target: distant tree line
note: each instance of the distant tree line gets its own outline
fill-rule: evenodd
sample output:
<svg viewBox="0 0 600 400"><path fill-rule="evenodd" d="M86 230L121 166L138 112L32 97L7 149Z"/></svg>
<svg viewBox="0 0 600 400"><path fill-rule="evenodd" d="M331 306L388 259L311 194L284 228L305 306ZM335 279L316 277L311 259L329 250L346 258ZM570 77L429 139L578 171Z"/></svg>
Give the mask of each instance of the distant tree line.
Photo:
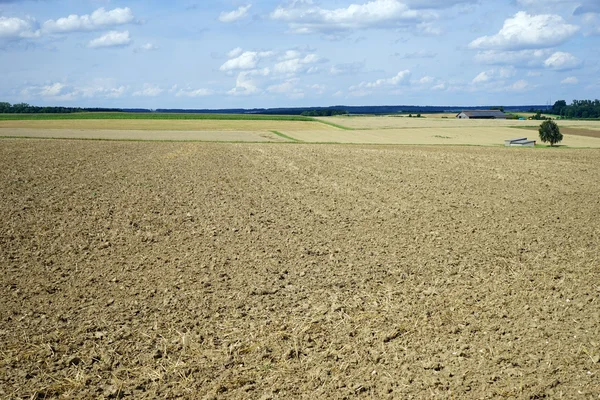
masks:
<svg viewBox="0 0 600 400"><path fill-rule="evenodd" d="M112 112L121 111L120 109L100 108L90 108L68 107L46 107L34 106L24 103L11 104L7 102L0 102L0 113L26 114L45 113L63 113L90 112Z"/></svg>
<svg viewBox="0 0 600 400"><path fill-rule="evenodd" d="M344 110L334 109L320 109L318 110L311 110L303 111L300 115L304 116L312 117L323 116L347 115L348 111Z"/></svg>
<svg viewBox="0 0 600 400"><path fill-rule="evenodd" d="M560 116L564 118L600 118L600 100L575 100L569 105L563 100L556 101L551 110L552 114Z"/></svg>

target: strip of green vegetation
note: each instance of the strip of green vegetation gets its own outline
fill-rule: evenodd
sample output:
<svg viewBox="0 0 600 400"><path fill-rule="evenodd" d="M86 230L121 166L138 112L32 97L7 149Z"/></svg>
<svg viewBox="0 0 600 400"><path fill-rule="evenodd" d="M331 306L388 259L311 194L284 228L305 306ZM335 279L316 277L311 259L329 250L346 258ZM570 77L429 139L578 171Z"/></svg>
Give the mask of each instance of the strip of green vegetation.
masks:
<svg viewBox="0 0 600 400"><path fill-rule="evenodd" d="M99 119L132 120L255 120L262 121L266 120L281 121L315 121L315 119L310 117L295 115L244 114L211 114L165 113L147 113L105 112L92 113L83 112L79 113L51 114L0 114L0 121L5 120L76 120Z"/></svg>
<svg viewBox="0 0 600 400"><path fill-rule="evenodd" d="M280 132L273 130L271 130L272 133L282 138L289 140L293 142L301 142L303 141L294 138L290 136L284 134Z"/></svg>
<svg viewBox="0 0 600 400"><path fill-rule="evenodd" d="M344 126L334 123L331 122L318 119L314 119L317 121L326 125L328 125L339 129L351 131L356 130L356 129Z"/></svg>

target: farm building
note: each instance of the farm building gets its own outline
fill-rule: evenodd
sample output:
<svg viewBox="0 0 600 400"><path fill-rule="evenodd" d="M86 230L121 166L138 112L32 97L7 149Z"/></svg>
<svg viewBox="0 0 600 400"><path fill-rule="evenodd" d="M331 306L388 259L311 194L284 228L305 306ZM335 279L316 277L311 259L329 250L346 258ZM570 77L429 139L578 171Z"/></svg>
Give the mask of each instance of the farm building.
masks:
<svg viewBox="0 0 600 400"><path fill-rule="evenodd" d="M468 111L463 111L456 116L456 118L463 119L507 119L506 115L503 111L497 110L470 110Z"/></svg>
<svg viewBox="0 0 600 400"><path fill-rule="evenodd" d="M517 138L513 139L505 140L505 146L510 147L535 147L537 141L533 140L528 140L528 139L524 137L522 138Z"/></svg>

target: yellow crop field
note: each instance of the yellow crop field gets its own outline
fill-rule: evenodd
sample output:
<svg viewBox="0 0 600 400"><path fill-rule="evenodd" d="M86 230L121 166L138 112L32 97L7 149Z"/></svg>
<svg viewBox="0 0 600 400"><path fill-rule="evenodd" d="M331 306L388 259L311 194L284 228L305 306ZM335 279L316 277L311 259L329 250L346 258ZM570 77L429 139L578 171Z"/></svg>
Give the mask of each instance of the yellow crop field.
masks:
<svg viewBox="0 0 600 400"><path fill-rule="evenodd" d="M519 137L538 139L537 128L539 121L498 120L461 120L454 118L415 118L391 116L362 116L358 117L325 117L310 121L252 120L119 120L109 119L87 120L56 120L0 121L0 137L11 137L123 140L147 140L233 142L287 142L369 144L394 144L502 146L504 140ZM600 148L600 121L576 121L558 120L558 124L563 130L564 138L560 145L572 147Z"/></svg>
<svg viewBox="0 0 600 400"><path fill-rule="evenodd" d="M80 120L30 120L0 121L0 128L62 129L105 130L139 130L162 131L240 131L244 132L255 131L268 131L275 130L298 131L310 129L337 129L324 124L313 121L252 120L182 120L120 119L100 119L94 120L82 119Z"/></svg>
<svg viewBox="0 0 600 400"><path fill-rule="evenodd" d="M379 129L346 131L342 130L325 132L321 131L305 131L292 133L294 138L305 142L326 142L372 144L401 144L406 145L411 144L434 145L473 145L486 146L503 145L504 140L519 137L527 137L534 140L539 140L537 132L533 130L523 130L506 127L464 127L446 128L417 128L395 129ZM561 144L572 147L589 147L600 148L600 138L565 134Z"/></svg>
<svg viewBox="0 0 600 400"><path fill-rule="evenodd" d="M115 140L148 141L196 141L219 142L289 142L292 141L266 130L247 131L237 130L206 131L198 130L193 131L173 130L146 130L86 129L45 129L23 128L0 128L0 137L46 138L61 139Z"/></svg>

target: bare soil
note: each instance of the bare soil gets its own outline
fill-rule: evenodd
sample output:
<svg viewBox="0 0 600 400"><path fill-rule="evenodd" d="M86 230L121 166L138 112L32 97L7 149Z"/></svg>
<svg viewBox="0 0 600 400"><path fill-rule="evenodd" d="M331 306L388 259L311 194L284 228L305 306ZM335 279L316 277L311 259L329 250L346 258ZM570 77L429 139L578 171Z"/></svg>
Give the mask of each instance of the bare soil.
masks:
<svg viewBox="0 0 600 400"><path fill-rule="evenodd" d="M0 398L92 398L286 399L293 398L478 398L600 398L600 150L556 149L523 151L507 148L119 142L2 139L0 145Z"/></svg>
<svg viewBox="0 0 600 400"><path fill-rule="evenodd" d="M582 136L596 138L600 138L600 130L589 129L583 128L565 127L561 127L560 129L561 133L569 135ZM537 128L532 128L534 127L528 129L533 130L537 131L539 129Z"/></svg>
<svg viewBox="0 0 600 400"><path fill-rule="evenodd" d="M24 128L0 128L0 137L19 138L75 139L117 140L144 141L207 141L230 142L289 142L291 141L268 131L253 130L245 131L208 131L196 130L192 131L172 130L140 130L128 129L124 130L108 129L46 129Z"/></svg>

